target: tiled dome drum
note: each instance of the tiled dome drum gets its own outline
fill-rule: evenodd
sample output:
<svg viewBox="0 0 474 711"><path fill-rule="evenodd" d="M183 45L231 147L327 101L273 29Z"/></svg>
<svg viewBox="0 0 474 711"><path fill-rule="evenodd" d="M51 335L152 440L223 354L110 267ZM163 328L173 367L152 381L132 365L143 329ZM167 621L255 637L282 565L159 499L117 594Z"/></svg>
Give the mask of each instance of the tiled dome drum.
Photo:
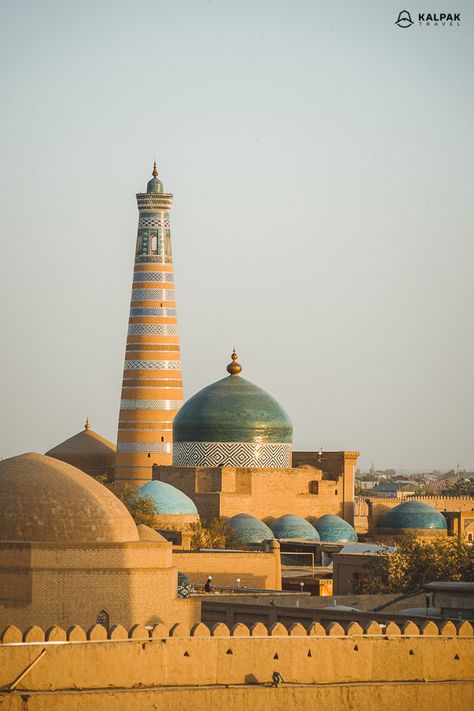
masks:
<svg viewBox="0 0 474 711"><path fill-rule="evenodd" d="M173 465L180 467L214 467L225 466L263 468L285 468L291 466L292 446L292 424L288 416L276 400L263 390L240 376L241 366L236 362L237 356L234 351L232 361L227 368L230 375L206 387L187 401L176 415L173 426Z"/></svg>

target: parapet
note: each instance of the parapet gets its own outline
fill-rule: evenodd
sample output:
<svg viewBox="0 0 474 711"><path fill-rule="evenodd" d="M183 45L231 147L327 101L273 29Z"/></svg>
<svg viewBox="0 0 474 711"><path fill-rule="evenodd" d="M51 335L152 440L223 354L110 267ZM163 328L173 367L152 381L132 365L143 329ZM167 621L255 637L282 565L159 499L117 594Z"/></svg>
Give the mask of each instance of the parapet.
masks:
<svg viewBox="0 0 474 711"><path fill-rule="evenodd" d="M230 628L222 622L209 626L199 622L190 628L182 623L176 623L170 627L160 623L152 625L135 624L128 630L121 625L115 625L108 629L98 623L87 629L74 625L66 629L59 626L52 626L45 630L35 624L23 630L13 625L7 627L0 633L0 645L15 644L84 642L148 640L148 641L173 638L248 637L378 637L382 638L401 637L474 637L474 629L472 623L466 620L455 623L449 620L415 622L409 619L400 625L392 621L382 624L374 620L360 624L354 621L341 623L332 621L322 623L314 622L307 627L297 622L287 627L278 621L267 628L262 622L256 622L250 627L238 622Z"/></svg>

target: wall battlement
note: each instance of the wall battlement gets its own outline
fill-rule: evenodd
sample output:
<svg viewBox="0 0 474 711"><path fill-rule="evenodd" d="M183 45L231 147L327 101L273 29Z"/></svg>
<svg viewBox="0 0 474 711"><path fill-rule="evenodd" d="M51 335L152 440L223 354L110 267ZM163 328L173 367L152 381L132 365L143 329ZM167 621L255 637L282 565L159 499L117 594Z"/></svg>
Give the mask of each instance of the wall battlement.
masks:
<svg viewBox="0 0 474 711"><path fill-rule="evenodd" d="M23 709L22 699L31 692L31 710L81 709L92 703L99 710L143 710L146 693L158 710L169 708L170 694L179 694L180 708L208 709L208 693L212 688L217 693L214 701L231 709L283 709L309 707L302 702L311 687L311 706L319 699L326 700L327 689L339 685L335 708L343 708L342 697L355 698L363 687L362 697L350 707L358 710L367 708L367 694L377 695L377 708L406 708L407 701L417 703L418 711L433 710L433 698L450 698L451 711L461 711L469 706L474 665L473 625L466 621L460 623L427 621L420 625L409 620L401 626L390 621L383 629L376 621L361 625L353 621L344 626L334 621L324 625L312 623L307 629L297 622L288 628L278 622L268 629L261 623L248 627L238 622L231 630L221 622L210 628L200 623L190 628L178 623L170 628L160 624L149 629L137 624L127 630L118 625L108 631L99 624L86 630L75 625L68 629L31 627L23 631L11 626L2 631L0 648L0 706L5 700L7 709ZM280 690L271 702L254 704L270 686L274 672L278 672L301 705L290 705ZM185 704L190 694L193 702L191 706ZM244 690L246 703L242 704Z"/></svg>
<svg viewBox="0 0 474 711"><path fill-rule="evenodd" d="M65 629L59 626L53 626L45 630L36 625L30 626L23 631L13 625L7 627L0 633L0 645L21 644L83 642L97 642L175 639L191 638L279 637L335 637L376 636L386 639L393 637L437 637L474 637L474 627L467 619L455 624L450 620L416 622L408 619L403 625L391 621L383 625L373 620L362 625L354 621L342 623L332 621L322 624L314 622L306 628L300 623L294 623L288 627L278 622L269 627L259 622L249 627L239 622L230 628L222 622L209 626L199 622L190 628L182 623L177 623L170 627L163 624L148 625L136 624L127 630L123 625L114 625L108 630L100 624L94 624L87 630L76 624Z"/></svg>

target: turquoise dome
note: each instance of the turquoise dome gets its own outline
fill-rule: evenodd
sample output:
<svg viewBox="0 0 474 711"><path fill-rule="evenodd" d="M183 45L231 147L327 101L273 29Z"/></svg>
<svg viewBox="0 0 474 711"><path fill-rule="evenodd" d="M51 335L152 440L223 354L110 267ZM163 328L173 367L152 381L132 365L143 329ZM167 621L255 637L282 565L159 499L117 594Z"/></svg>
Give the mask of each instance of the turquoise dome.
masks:
<svg viewBox="0 0 474 711"><path fill-rule="evenodd" d="M230 375L204 388L188 400L177 413L173 425L173 465L178 466L225 466L248 467L291 467L292 424L287 414L274 398L256 385L239 376L241 367L236 361L237 356L234 351L228 370Z"/></svg>
<svg viewBox="0 0 474 711"><path fill-rule="evenodd" d="M197 508L192 500L184 493L175 487L167 483L157 480L152 480L138 488L138 494L152 499L155 506L155 510L157 514L198 514Z"/></svg>
<svg viewBox="0 0 474 711"><path fill-rule="evenodd" d="M147 184L147 193L163 193L163 182L156 177L153 177Z"/></svg>
<svg viewBox="0 0 474 711"><path fill-rule="evenodd" d="M320 537L317 531L309 522L302 518L291 514L287 514L276 519L269 525L275 537L278 539L286 538L287 539L304 539L314 541L319 541Z"/></svg>
<svg viewBox="0 0 474 711"><path fill-rule="evenodd" d="M288 416L275 399L259 387L239 376L230 375L204 388L188 400L177 413L173 426L173 434L174 442L251 442L292 443L292 424Z"/></svg>
<svg viewBox="0 0 474 711"><path fill-rule="evenodd" d="M268 526L257 518L246 513L241 513L232 517L225 522L228 526L232 528L239 540L248 545L260 545L264 540L273 539L274 535Z"/></svg>
<svg viewBox="0 0 474 711"><path fill-rule="evenodd" d="M157 177L158 173L156 164L155 160L152 173L152 178L147 184L147 193L154 193L163 194L163 184L161 180Z"/></svg>
<svg viewBox="0 0 474 711"><path fill-rule="evenodd" d="M313 524L319 534L321 541L326 542L357 542L358 538L354 528L347 522L337 515L327 514L315 520Z"/></svg>
<svg viewBox="0 0 474 711"><path fill-rule="evenodd" d="M447 530L447 523L445 517L435 508L420 501L415 500L411 500L402 503L396 506L381 517L378 522L377 526L378 530L389 529Z"/></svg>

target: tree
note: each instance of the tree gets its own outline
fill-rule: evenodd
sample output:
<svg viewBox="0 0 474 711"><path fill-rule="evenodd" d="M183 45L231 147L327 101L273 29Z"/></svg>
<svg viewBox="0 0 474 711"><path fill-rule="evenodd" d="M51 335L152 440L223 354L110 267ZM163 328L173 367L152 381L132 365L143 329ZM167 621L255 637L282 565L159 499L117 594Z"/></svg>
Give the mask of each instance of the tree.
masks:
<svg viewBox="0 0 474 711"><path fill-rule="evenodd" d="M155 524L155 518L157 513L153 499L148 496L139 494L137 490L129 485L125 485L119 489L115 488L114 482L108 482L106 476L96 477L98 481L109 489L113 494L119 498L129 511L136 525L144 524L153 528Z"/></svg>
<svg viewBox="0 0 474 711"><path fill-rule="evenodd" d="M395 552L378 554L372 558L367 567L367 574L361 582L361 592L372 594L397 592L402 593L419 591L425 583L436 581L474 581L474 547L466 544L456 538L421 539L407 533L397 544Z"/></svg>
<svg viewBox="0 0 474 711"><path fill-rule="evenodd" d="M442 492L444 495L455 496L474 496L474 477L465 479L461 479L453 484L445 488Z"/></svg>
<svg viewBox="0 0 474 711"><path fill-rule="evenodd" d="M192 532L191 545L191 549L198 550L203 548L208 549L213 549L217 548L224 549L246 549L246 547L235 534L234 530L223 521L219 519L214 519L209 522L204 522L199 521L191 524L190 529Z"/></svg>
<svg viewBox="0 0 474 711"><path fill-rule="evenodd" d="M127 485L125 485L120 491L114 492L127 508L132 516L136 525L144 524L153 528L155 524L155 519L157 514L154 502L151 497L139 494L137 490Z"/></svg>

